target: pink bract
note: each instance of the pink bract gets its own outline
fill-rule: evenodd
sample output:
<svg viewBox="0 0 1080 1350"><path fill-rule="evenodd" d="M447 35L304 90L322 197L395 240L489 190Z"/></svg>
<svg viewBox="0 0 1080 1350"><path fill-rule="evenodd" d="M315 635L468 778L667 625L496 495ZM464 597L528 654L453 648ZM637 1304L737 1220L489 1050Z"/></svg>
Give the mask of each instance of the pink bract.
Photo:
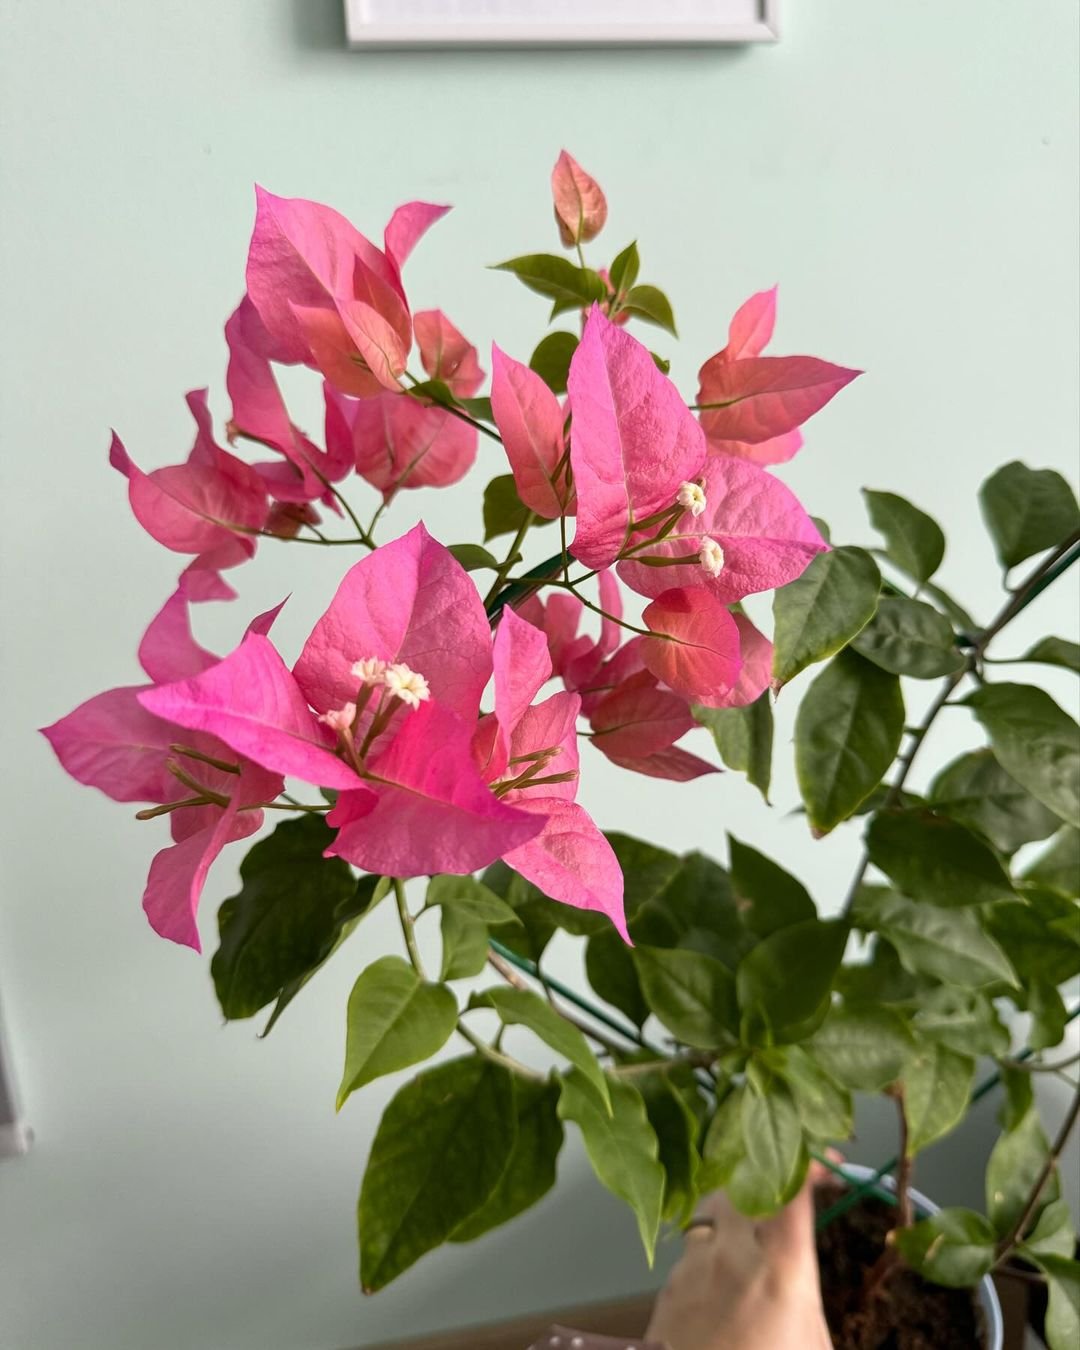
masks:
<svg viewBox="0 0 1080 1350"><path fill-rule="evenodd" d="M416 313L413 317L413 328L424 369L431 378L445 382L456 397L467 398L474 395L483 381L484 373L479 363L477 350L440 310L429 310Z"/></svg>
<svg viewBox="0 0 1080 1350"><path fill-rule="evenodd" d="M605 568L616 559L635 523L675 503L681 483L698 478L706 458L704 434L673 384L658 370L648 349L626 332L612 324L594 307L570 366L568 389L573 421L571 459L578 502L577 523L572 554L589 568Z"/></svg>
<svg viewBox="0 0 1080 1350"><path fill-rule="evenodd" d="M732 361L759 356L772 338L775 325L777 286L768 290L756 293L740 306L733 317L729 326L727 346L713 359L719 361Z"/></svg>
<svg viewBox="0 0 1080 1350"><path fill-rule="evenodd" d="M514 478L518 493L523 503L543 519L554 519L564 512L574 514L574 497L564 465L564 413L555 396L540 376L493 345L491 402L494 416Z"/></svg>
<svg viewBox="0 0 1080 1350"><path fill-rule="evenodd" d="M64 768L81 783L96 787L115 800L161 804L177 803L193 793L169 768L170 763L185 767L204 789L225 799L226 804L179 808L169 815L174 843L155 855L142 904L152 927L161 935L200 951L196 912L207 871L225 843L249 836L262 825L261 803L275 799L284 785L281 777L236 754L219 738L189 729L153 714L142 705L143 696L154 692L153 685L114 689L92 698L44 732ZM140 648L140 658L152 679L170 678L211 668L216 659L194 642L185 608L193 590L199 599L215 592L210 585L182 580L181 587L152 622ZM235 765L236 772L228 772L186 752ZM257 622L269 626L272 614Z"/></svg>
<svg viewBox="0 0 1080 1350"><path fill-rule="evenodd" d="M403 662L427 678L433 699L465 718L475 718L492 668L490 628L480 597L470 577L447 550L420 523L405 535L384 545L352 567L341 582L330 605L309 636L293 672L307 700L319 713L337 709L356 697L357 682L350 669L356 661L373 657L389 662Z"/></svg>
<svg viewBox="0 0 1080 1350"><path fill-rule="evenodd" d="M644 622L654 635L642 640L642 656L646 666L658 679L687 700L709 706L719 706L735 685L741 669L738 628L724 604L706 591L675 588L664 592L647 607L643 614Z"/></svg>
<svg viewBox="0 0 1080 1350"><path fill-rule="evenodd" d="M576 693L559 692L537 705L531 701L552 670L544 634L511 611L503 611L494 642L496 736L492 750L485 748L490 736L482 722L475 746L490 782L502 778L505 785L523 779L505 792L504 800L541 818L543 827L536 836L504 855L507 862L551 898L578 908L604 912L627 941L623 905L623 878L610 845L584 810L574 804L578 786L577 720L582 703Z"/></svg>
<svg viewBox="0 0 1080 1350"><path fill-rule="evenodd" d="M342 395L328 381L324 387L326 400L326 443L335 455L349 454L358 473L389 500L401 489L448 486L460 480L474 464L479 433L467 423L442 408L427 405L403 393L356 399Z"/></svg>
<svg viewBox="0 0 1080 1350"><path fill-rule="evenodd" d="M585 172L573 157L563 149L552 171L551 182L555 214L562 242L568 248L595 238L606 222L608 208L605 196L595 179Z"/></svg>
<svg viewBox="0 0 1080 1350"><path fill-rule="evenodd" d="M199 555L202 564L214 570L230 567L247 560L255 551L254 535L263 525L268 511L267 490L255 470L217 445L212 438L205 389L188 394L187 401L198 426L195 444L186 463L145 473L132 461L119 437L113 432L109 463L127 478L129 500L133 512L145 531L166 547L177 552Z"/></svg>
<svg viewBox="0 0 1080 1350"><path fill-rule="evenodd" d="M475 725L433 701L408 714L386 751L371 763L375 801L360 817L352 811L331 811L326 820L340 831L328 852L376 874L404 877L442 872L465 874L486 866L540 832L543 822L495 797L473 763L472 744Z"/></svg>
<svg viewBox="0 0 1080 1350"><path fill-rule="evenodd" d="M685 564L655 568L629 558L617 564L620 578L636 592L652 598L673 586L702 588L729 604L750 594L774 588L799 577L815 556L829 547L790 489L758 466L730 457L711 457L701 475L706 501L705 511L697 518L685 511L668 537L647 549L647 556L687 558ZM715 576L706 571L697 557L702 541L706 539L714 540L723 550L723 566Z"/></svg>
<svg viewBox="0 0 1080 1350"><path fill-rule="evenodd" d="M756 443L787 435L817 412L861 372L807 356L749 358L729 361L721 353L704 364L699 372L700 386L698 397L702 422L710 441L721 440Z"/></svg>

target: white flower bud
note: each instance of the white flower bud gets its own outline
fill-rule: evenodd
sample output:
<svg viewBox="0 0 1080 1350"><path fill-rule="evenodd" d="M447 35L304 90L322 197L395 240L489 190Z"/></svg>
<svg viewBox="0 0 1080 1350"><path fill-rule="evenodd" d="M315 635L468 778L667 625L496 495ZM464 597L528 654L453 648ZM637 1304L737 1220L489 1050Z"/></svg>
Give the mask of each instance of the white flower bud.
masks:
<svg viewBox="0 0 1080 1350"><path fill-rule="evenodd" d="M719 575L725 565L725 555L722 546L714 539L707 537L702 540L699 551L699 560L702 567L710 576L715 577Z"/></svg>
<svg viewBox="0 0 1080 1350"><path fill-rule="evenodd" d="M693 517L698 518L705 510L707 505L704 490L699 484L686 481L680 485L676 498L677 504L690 511Z"/></svg>
<svg viewBox="0 0 1080 1350"><path fill-rule="evenodd" d="M383 679L383 683L392 696L396 696L412 708L418 708L420 703L430 698L429 686L424 676L414 671L405 663L395 663L387 666Z"/></svg>
<svg viewBox="0 0 1080 1350"><path fill-rule="evenodd" d="M318 720L336 732L346 731L351 727L356 715L356 703L349 702L339 709L329 711L319 716Z"/></svg>
<svg viewBox="0 0 1080 1350"><path fill-rule="evenodd" d="M362 685L369 686L381 685L384 681L384 677L387 669L387 663L379 658L370 657L358 661L352 666L350 672Z"/></svg>

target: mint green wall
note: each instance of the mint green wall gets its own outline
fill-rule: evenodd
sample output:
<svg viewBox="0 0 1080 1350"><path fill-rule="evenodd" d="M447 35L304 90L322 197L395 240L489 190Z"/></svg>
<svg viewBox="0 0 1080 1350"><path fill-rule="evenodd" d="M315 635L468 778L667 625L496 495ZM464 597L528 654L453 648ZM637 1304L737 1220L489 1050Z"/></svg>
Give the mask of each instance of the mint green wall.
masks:
<svg viewBox="0 0 1080 1350"><path fill-rule="evenodd" d="M894 487L941 515L952 533L944 576L983 614L993 601L992 563L973 516L973 491L988 470L1014 455L1073 470L1077 440L1077 9L1075 1L788 0L780 46L732 51L350 55L343 50L338 0L8 0L0 6L0 95L3 117L0 379L3 584L3 898L0 907L0 981L13 1057L37 1143L29 1157L0 1161L0 1346L28 1350L332 1350L523 1309L627 1293L646 1279L630 1223L567 1153L562 1189L524 1222L478 1246L438 1253L388 1293L365 1303L355 1289L352 1202L386 1083L333 1116L345 1000L360 954L384 950L392 935L379 914L261 1044L248 1024L221 1028L203 960L152 938L137 907L146 864L162 833L64 779L32 730L102 687L135 679L136 637L167 593L179 564L140 535L104 455L112 423L144 466L174 461L190 443L182 391L207 382L222 412L223 319L238 296L255 179L277 192L331 201L369 232L411 195L458 204L409 265L408 286L418 305L442 304L469 334L527 353L541 306L483 263L553 243L545 176L564 143L603 181L612 203L610 246L639 237L648 275L669 287L684 333L675 373L688 383L697 361L722 345L728 312L753 289L781 282L780 351L810 351L870 372L809 427L809 447L785 475L842 539L865 539L858 486ZM813 844L794 818L789 777L768 814L733 775L690 788L628 780L589 759L584 797L599 818L677 846L721 847L724 828L783 852L829 906L851 864L853 838ZM249 614L293 591L277 635L291 650L333 588L340 559L264 548L231 612L205 615L204 641L228 644ZM478 512L470 488L395 504L395 533L422 511L435 532L454 539ZM924 1188L977 1199L978 1143L927 1161ZM1076 590L1047 598L1016 640L1069 624ZM211 951L215 903L235 882L235 858L225 859L208 886L204 932ZM968 714L956 713L940 744L969 735ZM863 1151L888 1148L871 1123Z"/></svg>

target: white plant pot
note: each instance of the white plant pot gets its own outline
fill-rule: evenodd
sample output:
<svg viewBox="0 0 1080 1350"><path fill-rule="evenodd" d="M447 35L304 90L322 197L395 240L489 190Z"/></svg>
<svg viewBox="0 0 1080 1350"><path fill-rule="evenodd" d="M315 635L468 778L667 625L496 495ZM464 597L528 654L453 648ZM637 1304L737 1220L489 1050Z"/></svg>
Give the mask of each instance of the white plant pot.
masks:
<svg viewBox="0 0 1080 1350"><path fill-rule="evenodd" d="M980 1282L975 1292L976 1299L983 1312L987 1335L986 1350L1002 1350L1004 1339L1004 1328L1000 1304L991 1278L987 1275ZM909 1194L920 1217L925 1217L939 1212L941 1207L912 1187ZM858 1164L844 1163L844 1172L857 1181L865 1181L874 1176L874 1169ZM895 1180L890 1176L882 1178L878 1184L886 1189L895 1190Z"/></svg>

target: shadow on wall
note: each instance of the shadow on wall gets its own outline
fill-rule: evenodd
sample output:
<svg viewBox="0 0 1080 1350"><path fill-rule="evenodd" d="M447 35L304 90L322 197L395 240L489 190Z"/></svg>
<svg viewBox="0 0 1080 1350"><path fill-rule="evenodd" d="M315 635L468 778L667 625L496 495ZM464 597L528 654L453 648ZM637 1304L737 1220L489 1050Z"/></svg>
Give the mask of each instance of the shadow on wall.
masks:
<svg viewBox="0 0 1080 1350"><path fill-rule="evenodd" d="M343 0L290 0L293 33L297 45L303 49L315 51L344 50L346 44Z"/></svg>

